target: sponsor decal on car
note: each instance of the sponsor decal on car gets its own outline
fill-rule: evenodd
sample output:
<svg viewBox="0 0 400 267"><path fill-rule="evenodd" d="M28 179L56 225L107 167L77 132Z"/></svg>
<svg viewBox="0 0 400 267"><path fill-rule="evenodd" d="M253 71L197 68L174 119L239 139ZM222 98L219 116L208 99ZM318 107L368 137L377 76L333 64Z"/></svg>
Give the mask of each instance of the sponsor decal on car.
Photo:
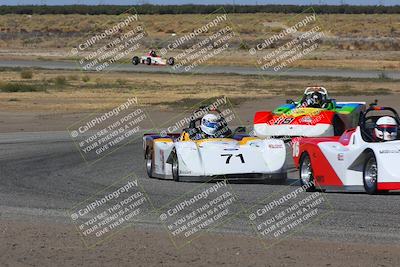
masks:
<svg viewBox="0 0 400 267"><path fill-rule="evenodd" d="M304 117L301 119L301 122L306 123L312 123L313 122L313 118L312 118L308 116Z"/></svg>
<svg viewBox="0 0 400 267"><path fill-rule="evenodd" d="M281 144L269 144L269 148L274 149L278 149L283 148L283 145Z"/></svg>
<svg viewBox="0 0 400 267"><path fill-rule="evenodd" d="M300 151L300 143L298 142L294 142L293 145L293 157L299 157Z"/></svg>
<svg viewBox="0 0 400 267"><path fill-rule="evenodd" d="M400 153L400 149L396 149L398 150L380 150L379 153L382 154L396 153Z"/></svg>

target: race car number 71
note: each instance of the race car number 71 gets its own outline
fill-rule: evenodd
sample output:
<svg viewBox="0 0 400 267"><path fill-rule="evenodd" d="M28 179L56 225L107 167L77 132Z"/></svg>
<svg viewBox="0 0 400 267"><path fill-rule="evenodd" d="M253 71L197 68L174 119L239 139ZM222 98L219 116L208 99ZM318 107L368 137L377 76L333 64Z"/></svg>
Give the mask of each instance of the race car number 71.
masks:
<svg viewBox="0 0 400 267"><path fill-rule="evenodd" d="M229 164L232 157L232 156L240 158L241 162L241 163L245 163L245 161L243 155L244 154L239 154L235 155L231 154L221 154L221 157L227 157L226 162L226 164Z"/></svg>

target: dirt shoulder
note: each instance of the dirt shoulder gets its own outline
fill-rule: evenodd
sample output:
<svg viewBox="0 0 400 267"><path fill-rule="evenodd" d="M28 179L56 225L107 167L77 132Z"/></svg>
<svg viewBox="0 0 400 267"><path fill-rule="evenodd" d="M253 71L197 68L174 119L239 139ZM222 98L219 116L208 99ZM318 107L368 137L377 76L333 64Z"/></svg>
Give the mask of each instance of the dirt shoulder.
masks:
<svg viewBox="0 0 400 267"><path fill-rule="evenodd" d="M286 240L268 249L263 248L260 241L248 236L229 234L206 233L190 245L178 250L174 248L166 233L155 229L128 228L121 234L107 242L90 249L84 247L73 225L44 222L26 222L1 219L2 230L0 234L1 239L0 248L1 253L0 260L3 266L118 266L215 266L219 265L236 266L398 266L400 261L399 246L359 244L304 240Z"/></svg>
<svg viewBox="0 0 400 267"><path fill-rule="evenodd" d="M100 111L109 110L127 100L123 95L113 99L113 104L108 103L100 108L101 105L94 109L88 109L84 106L80 109L76 109L73 111L62 110L58 111L50 110L31 110L7 109L3 106L2 110L0 110L0 133L21 132L66 131L69 126L92 114L98 114ZM256 111L265 110L270 110L285 102L289 98L294 98L297 96L277 96L266 98L257 98L245 100L241 100L239 104L235 105L233 108L243 125L252 125L254 115ZM181 114L186 110L190 110L190 106L195 106L198 101L190 101L191 105L188 105L183 109L178 109L173 106L168 107L166 106L153 105L144 107L144 109L151 119L152 123L144 126L150 129L154 126L161 125L173 118ZM337 97L337 101L360 101L368 103L372 103L375 99L379 99L379 104L383 106L390 106L400 111L400 94L396 94L376 96L372 95L368 96L341 96ZM58 104L64 107L67 103L71 103L75 100L78 101L78 96L71 99L67 98L58 98ZM43 97L30 100L28 98L23 101L47 102L51 101ZM103 99L96 104L106 103L106 100ZM102 95L99 92L98 96ZM126 94L125 97L130 97Z"/></svg>

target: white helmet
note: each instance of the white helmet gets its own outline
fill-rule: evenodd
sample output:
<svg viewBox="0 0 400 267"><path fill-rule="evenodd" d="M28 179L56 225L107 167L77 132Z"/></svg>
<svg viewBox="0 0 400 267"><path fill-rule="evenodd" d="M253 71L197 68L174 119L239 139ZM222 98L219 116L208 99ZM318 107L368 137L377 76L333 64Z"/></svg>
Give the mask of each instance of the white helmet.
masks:
<svg viewBox="0 0 400 267"><path fill-rule="evenodd" d="M200 127L202 131L206 134L211 136L215 134L218 129L218 118L216 115L212 114L208 114L204 116L203 117L201 120L201 125Z"/></svg>
<svg viewBox="0 0 400 267"><path fill-rule="evenodd" d="M391 141L397 139L398 127L398 125L396 121L393 117L388 116L384 116L384 117L379 118L376 124L374 131L377 138L386 141Z"/></svg>

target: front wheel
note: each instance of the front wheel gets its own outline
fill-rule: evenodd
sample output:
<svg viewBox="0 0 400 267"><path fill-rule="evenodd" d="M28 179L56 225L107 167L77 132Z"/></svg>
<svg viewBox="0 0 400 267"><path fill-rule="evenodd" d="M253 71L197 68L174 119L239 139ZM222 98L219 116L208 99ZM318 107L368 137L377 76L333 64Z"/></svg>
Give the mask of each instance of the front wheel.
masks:
<svg viewBox="0 0 400 267"><path fill-rule="evenodd" d="M146 63L147 65L151 65L152 60L151 59L149 56L146 60Z"/></svg>
<svg viewBox="0 0 400 267"><path fill-rule="evenodd" d="M145 160L146 170L148 177L153 178L153 162L151 150L148 147L146 150Z"/></svg>
<svg viewBox="0 0 400 267"><path fill-rule="evenodd" d="M174 181L178 181L180 180L179 173L179 165L178 158L175 150L174 152L173 150L172 155L172 176Z"/></svg>
<svg viewBox="0 0 400 267"><path fill-rule="evenodd" d="M367 193L370 194L376 194L377 192L377 187L378 169L377 162L374 154L372 152L368 154L366 161L364 165L363 174L363 179L364 187Z"/></svg>
<svg viewBox="0 0 400 267"><path fill-rule="evenodd" d="M311 192L315 191L314 176L314 174L312 166L310 157L308 153L304 153L301 157L300 162L300 168L299 172L300 176L300 180L301 186L306 186L307 184L308 188L306 190L307 192Z"/></svg>

